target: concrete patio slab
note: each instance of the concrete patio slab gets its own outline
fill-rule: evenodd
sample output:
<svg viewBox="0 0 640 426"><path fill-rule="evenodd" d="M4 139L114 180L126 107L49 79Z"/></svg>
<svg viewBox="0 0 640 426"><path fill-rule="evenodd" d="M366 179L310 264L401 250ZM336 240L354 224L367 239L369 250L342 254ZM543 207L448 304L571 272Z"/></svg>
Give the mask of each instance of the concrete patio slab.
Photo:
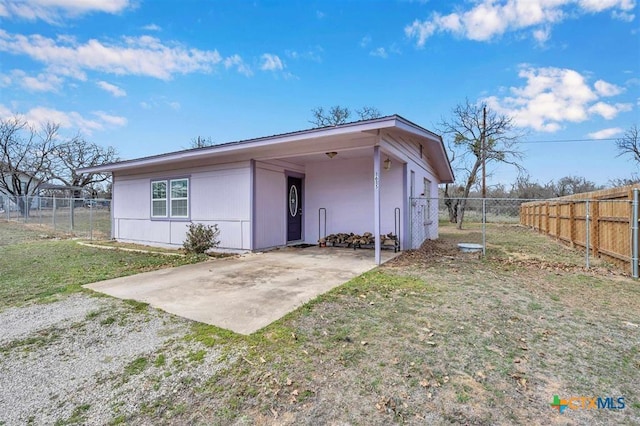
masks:
<svg viewBox="0 0 640 426"><path fill-rule="evenodd" d="M83 287L122 299L133 299L182 317L228 329L241 334L250 334L262 328L315 297L375 267L373 251L335 248L296 248L291 247L262 253L254 253L173 268L155 271L88 284ZM383 262L393 258L396 253L383 251Z"/></svg>

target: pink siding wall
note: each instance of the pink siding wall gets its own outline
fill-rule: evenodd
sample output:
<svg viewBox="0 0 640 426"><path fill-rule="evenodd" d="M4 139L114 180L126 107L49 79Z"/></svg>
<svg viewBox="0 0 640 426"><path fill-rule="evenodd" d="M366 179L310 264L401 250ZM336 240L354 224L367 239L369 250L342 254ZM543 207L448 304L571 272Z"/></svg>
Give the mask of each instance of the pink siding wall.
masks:
<svg viewBox="0 0 640 426"><path fill-rule="evenodd" d="M306 166L305 195L305 242L310 243L318 243L318 210L321 206L327 209L327 233L352 232L361 234L365 232L374 232L373 195L374 188L373 175L373 157L368 157L349 159L341 159L337 157L329 161L311 163ZM394 207L400 207L403 211L402 178L402 165L397 165L389 170L381 170L381 231L385 233L394 232Z"/></svg>
<svg viewBox="0 0 640 426"><path fill-rule="evenodd" d="M188 222L176 220L150 220L150 181L156 179L190 176L190 218L192 222L208 224L217 224L220 230L221 248L240 249L250 249L251 239L250 214L250 173L249 162L242 162L189 169L180 169L163 172L155 172L136 175L116 175L114 181L114 237L120 240L164 246L178 246L183 244Z"/></svg>

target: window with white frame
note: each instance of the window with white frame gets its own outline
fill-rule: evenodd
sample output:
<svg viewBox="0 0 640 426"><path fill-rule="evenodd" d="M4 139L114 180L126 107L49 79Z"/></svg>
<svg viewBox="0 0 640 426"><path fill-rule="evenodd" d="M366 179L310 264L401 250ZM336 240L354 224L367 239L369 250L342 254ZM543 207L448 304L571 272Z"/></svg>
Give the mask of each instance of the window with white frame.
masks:
<svg viewBox="0 0 640 426"><path fill-rule="evenodd" d="M151 192L152 210L151 214L152 218L189 218L189 178L178 178L180 179L160 180L151 181Z"/></svg>
<svg viewBox="0 0 640 426"><path fill-rule="evenodd" d="M188 197L189 181L186 179L176 179L170 181L171 190L170 193L170 217L188 218L188 208L189 202Z"/></svg>

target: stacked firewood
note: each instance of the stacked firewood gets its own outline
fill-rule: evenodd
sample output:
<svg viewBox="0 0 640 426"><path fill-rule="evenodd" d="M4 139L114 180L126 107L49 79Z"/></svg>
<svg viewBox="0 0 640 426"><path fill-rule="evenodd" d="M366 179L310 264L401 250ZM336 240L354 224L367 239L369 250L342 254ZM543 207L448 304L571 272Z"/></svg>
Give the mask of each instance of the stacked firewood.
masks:
<svg viewBox="0 0 640 426"><path fill-rule="evenodd" d="M319 240L320 245L339 246L343 246L356 248L375 245L375 238L372 233L366 232L361 235L353 233L343 233L331 234ZM391 233L384 235L385 234L380 235L380 241L383 246L387 246L396 247L398 244L398 240L397 236Z"/></svg>

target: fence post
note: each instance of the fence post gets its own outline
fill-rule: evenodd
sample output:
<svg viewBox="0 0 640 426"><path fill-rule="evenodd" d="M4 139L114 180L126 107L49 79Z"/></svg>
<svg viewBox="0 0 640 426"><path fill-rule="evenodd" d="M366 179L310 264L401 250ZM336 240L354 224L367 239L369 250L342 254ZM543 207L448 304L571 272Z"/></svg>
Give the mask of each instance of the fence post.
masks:
<svg viewBox="0 0 640 426"><path fill-rule="evenodd" d="M561 207L559 202L556 202L556 227L555 232L556 240L560 240L561 226Z"/></svg>
<svg viewBox="0 0 640 426"><path fill-rule="evenodd" d="M585 241L586 263L586 268L589 269L590 265L590 204L589 200L586 200L585 211Z"/></svg>
<svg viewBox="0 0 640 426"><path fill-rule="evenodd" d="M539 204L538 207L538 229L539 233L542 233L542 204Z"/></svg>
<svg viewBox="0 0 640 426"><path fill-rule="evenodd" d="M638 261L638 257L639 243L638 238L639 234L638 230L639 212L639 189L634 187L633 192L632 215L632 222L631 226L632 230L632 249L631 266L632 274L633 278L639 278Z"/></svg>
<svg viewBox="0 0 640 426"><path fill-rule="evenodd" d="M57 202L55 194L54 193L53 200L52 215L53 229L55 232L56 228L56 212Z"/></svg>
<svg viewBox="0 0 640 426"><path fill-rule="evenodd" d="M94 209L90 201L89 208L89 221L90 219L89 227L90 241L94 240L93 239L93 211ZM97 203L96 201L96 205L97 207Z"/></svg>
<svg viewBox="0 0 640 426"><path fill-rule="evenodd" d="M592 230L591 234L592 248L593 246L592 253L594 257L599 257L599 248L600 244L599 237L600 233L599 228L599 215L600 201L594 200L591 204L591 213L590 211L591 218L591 222Z"/></svg>
<svg viewBox="0 0 640 426"><path fill-rule="evenodd" d="M550 233L550 204L551 203L547 202L545 204L546 213L545 222L545 230L547 235L551 234Z"/></svg>
<svg viewBox="0 0 640 426"><path fill-rule="evenodd" d="M74 201L73 197L70 197L69 202L69 210L70 214L69 218L70 222L70 232L73 232L74 230Z"/></svg>
<svg viewBox="0 0 640 426"><path fill-rule="evenodd" d="M575 202L571 201L569 205L570 209L569 210L569 215L570 235L569 234L570 243L571 247L574 248L575 246Z"/></svg>
<svg viewBox="0 0 640 426"><path fill-rule="evenodd" d="M483 198L482 201L482 254L484 258L486 255L486 198Z"/></svg>

